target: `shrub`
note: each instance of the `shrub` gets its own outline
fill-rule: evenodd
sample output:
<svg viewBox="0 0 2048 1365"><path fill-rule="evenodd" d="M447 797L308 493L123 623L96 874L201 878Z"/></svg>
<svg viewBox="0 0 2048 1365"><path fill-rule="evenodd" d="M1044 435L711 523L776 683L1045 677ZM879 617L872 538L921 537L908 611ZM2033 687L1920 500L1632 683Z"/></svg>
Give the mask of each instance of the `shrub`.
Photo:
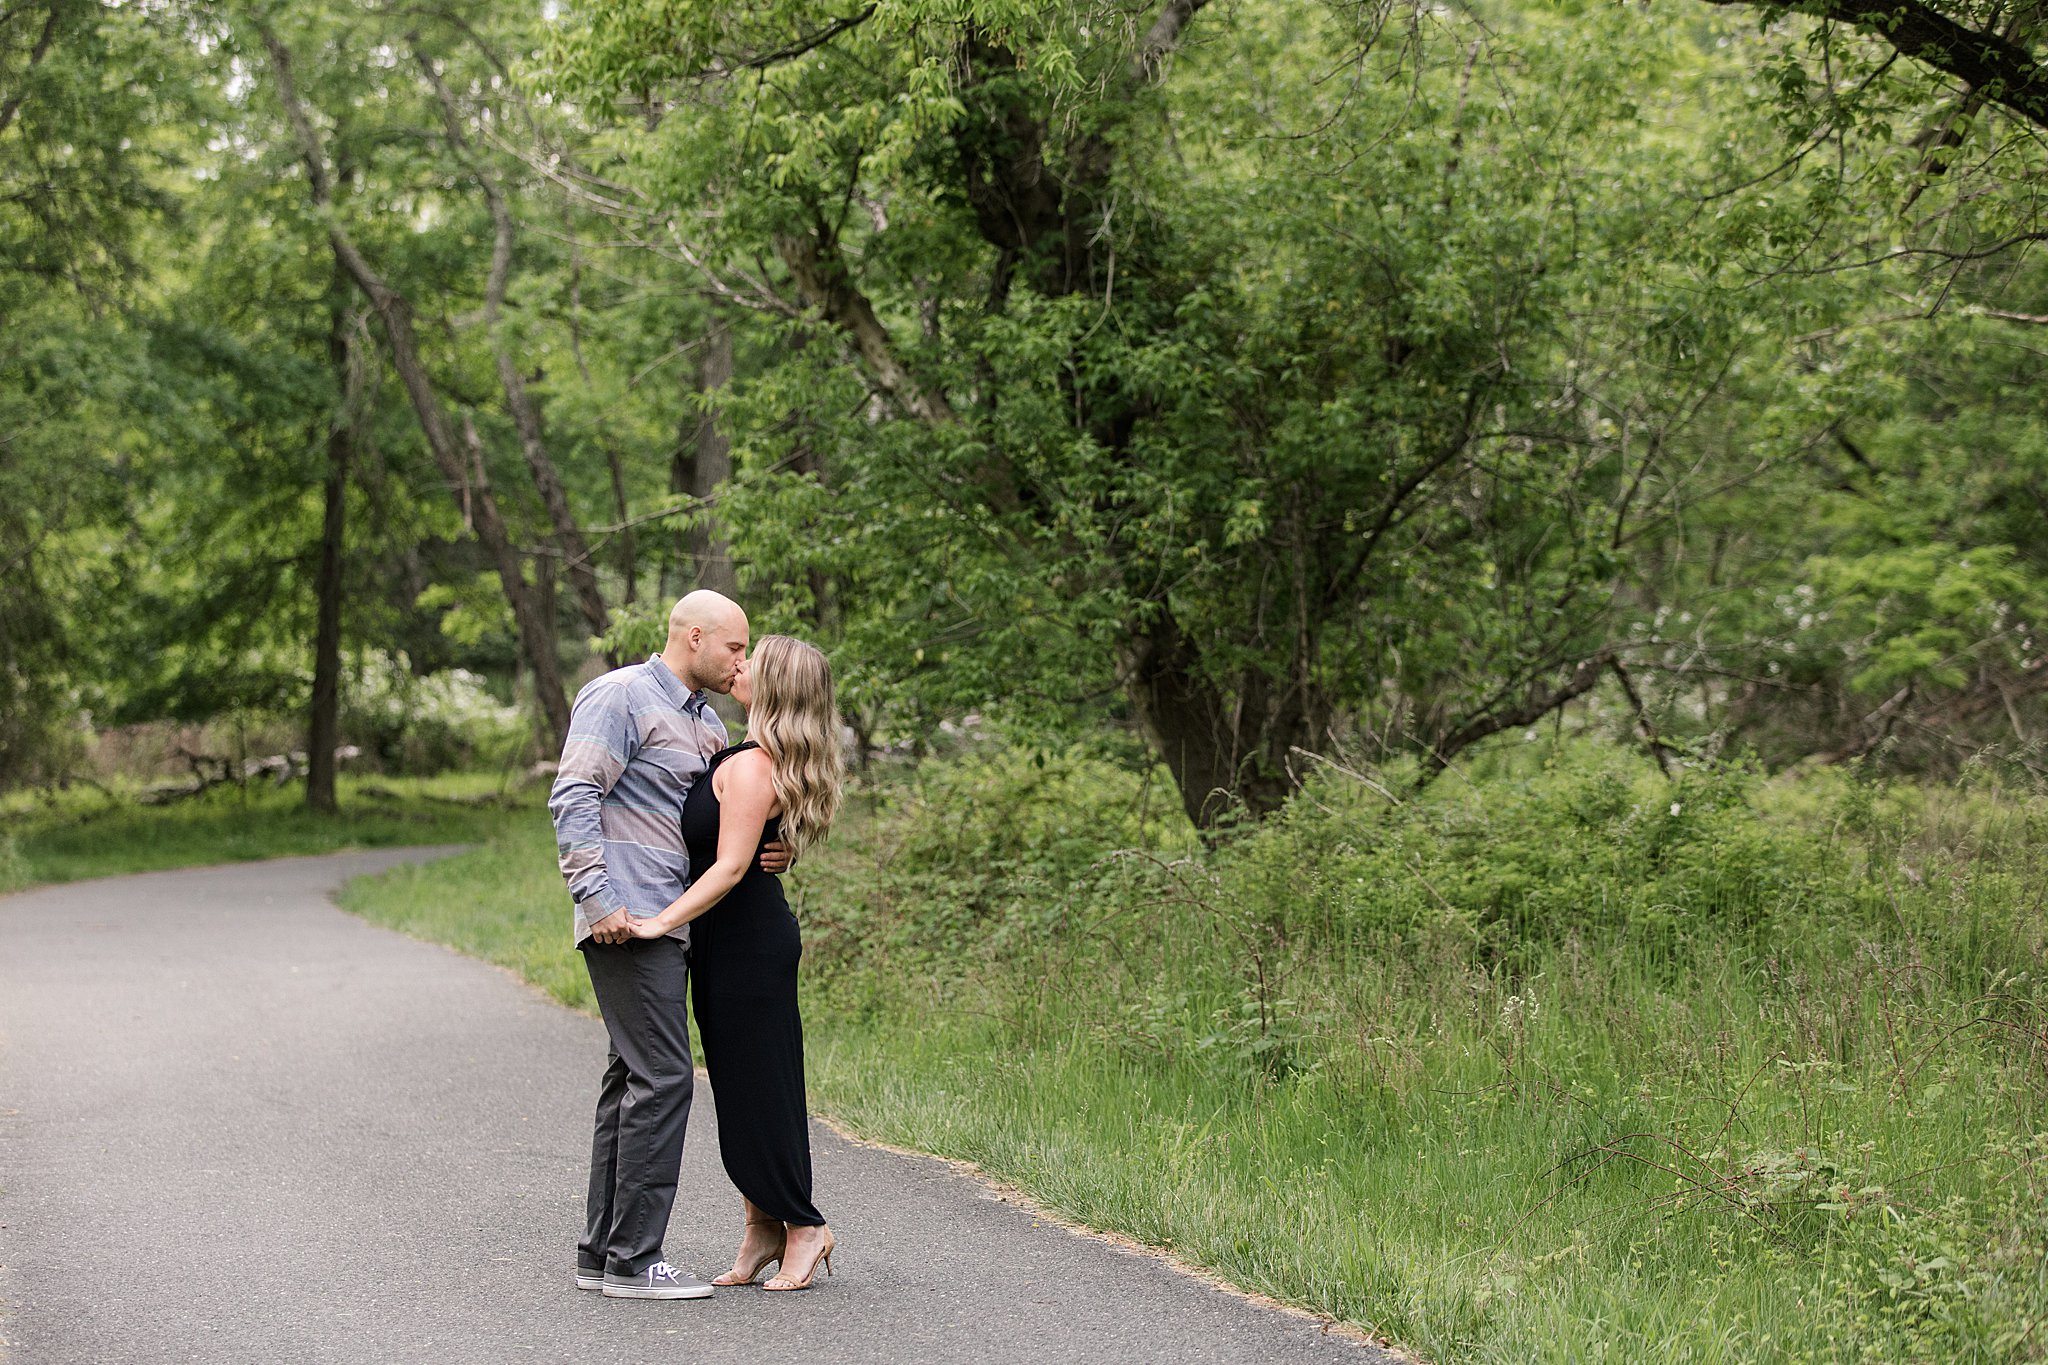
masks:
<svg viewBox="0 0 2048 1365"><path fill-rule="evenodd" d="M1753 931L1808 895L1816 867L1815 842L1758 808L1759 775L1743 767L1700 768L1668 782L1645 759L1618 749L1589 745L1566 749L1532 775L1491 781L1483 790L1443 783L1400 805L1339 771L1321 771L1280 817L1221 851L1217 864L1229 897L1268 920L1281 935L1373 942L1430 937L1468 944L1484 960L1511 958L1527 947L1583 936L1630 935L1665 953L1691 934Z"/></svg>
<svg viewBox="0 0 2048 1365"><path fill-rule="evenodd" d="M912 963L1039 940L1118 875L1112 856L1119 849L1154 848L1191 837L1178 802L1162 773L1139 773L1079 751L1051 754L994 747L971 750L957 759L928 763L877 790L852 828L839 836L859 846L853 859L834 859L820 884L806 892L808 942L819 957L888 955Z"/></svg>
<svg viewBox="0 0 2048 1365"><path fill-rule="evenodd" d="M403 654L366 653L358 660L352 677L343 690L342 735L369 752L385 772L426 775L461 767L500 765L523 758L533 743L531 724L518 708L495 699L482 677L458 668L421 676L413 675Z"/></svg>

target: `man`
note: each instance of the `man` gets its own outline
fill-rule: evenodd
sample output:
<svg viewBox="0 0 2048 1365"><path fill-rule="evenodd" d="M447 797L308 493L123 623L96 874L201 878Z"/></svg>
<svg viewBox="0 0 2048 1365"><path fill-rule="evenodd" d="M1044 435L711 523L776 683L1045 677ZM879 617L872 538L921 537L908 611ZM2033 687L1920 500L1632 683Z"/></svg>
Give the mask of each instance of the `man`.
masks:
<svg viewBox="0 0 2048 1365"><path fill-rule="evenodd" d="M746 656L749 623L737 603L702 589L684 596L671 611L666 646L660 654L592 680L576 701L550 802L563 874L575 903L575 933L612 1043L597 1106L585 1229L578 1248L575 1283L611 1297L665 1299L709 1298L713 1287L668 1265L661 1249L675 1197L694 1076L686 1014L688 926L664 938L641 940L631 936L629 918L657 915L682 893L691 875L681 831L682 806L691 786L727 741L724 725L707 703L706 692L728 693ZM762 867L777 874L788 867L788 853L778 842L763 852Z"/></svg>

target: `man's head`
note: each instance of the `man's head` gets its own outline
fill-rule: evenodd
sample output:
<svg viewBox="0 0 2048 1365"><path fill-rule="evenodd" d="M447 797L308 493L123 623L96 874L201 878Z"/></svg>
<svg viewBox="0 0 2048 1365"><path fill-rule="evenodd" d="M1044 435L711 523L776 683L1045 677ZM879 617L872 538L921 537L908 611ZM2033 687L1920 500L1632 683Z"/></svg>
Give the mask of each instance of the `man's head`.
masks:
<svg viewBox="0 0 2048 1365"><path fill-rule="evenodd" d="M746 614L735 602L719 593L708 589L690 592L676 603L670 614L668 639L661 658L687 687L725 693L729 692L748 648L749 630Z"/></svg>

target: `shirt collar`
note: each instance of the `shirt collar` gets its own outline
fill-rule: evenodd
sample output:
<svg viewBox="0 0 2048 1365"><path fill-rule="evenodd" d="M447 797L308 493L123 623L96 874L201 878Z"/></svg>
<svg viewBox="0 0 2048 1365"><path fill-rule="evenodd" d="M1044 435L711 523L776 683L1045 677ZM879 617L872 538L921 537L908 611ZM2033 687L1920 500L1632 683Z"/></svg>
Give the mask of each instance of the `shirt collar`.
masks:
<svg viewBox="0 0 2048 1365"><path fill-rule="evenodd" d="M708 704L703 690L691 690L686 688L682 682L668 667L659 653L651 654L646 665L664 692L679 709L700 710Z"/></svg>

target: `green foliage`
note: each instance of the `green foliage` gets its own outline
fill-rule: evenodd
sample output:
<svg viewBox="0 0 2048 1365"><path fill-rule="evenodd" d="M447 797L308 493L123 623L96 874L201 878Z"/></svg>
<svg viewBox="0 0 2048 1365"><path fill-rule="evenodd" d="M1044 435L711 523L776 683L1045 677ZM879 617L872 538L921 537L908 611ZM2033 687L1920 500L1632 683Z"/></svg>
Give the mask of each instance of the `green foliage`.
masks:
<svg viewBox="0 0 2048 1365"><path fill-rule="evenodd" d="M1544 946L1590 937L1627 939L1645 961L1666 960L1684 941L1765 931L1811 896L1818 849L1752 804L1756 775L1739 769L1688 772L1676 783L1593 750L1572 750L1537 773L1394 808L1344 775L1325 770L1281 818L1236 844L1221 889L1239 904L1270 906L1264 916L1279 933L1372 942L1440 940L1491 961L1516 965Z"/></svg>
<svg viewBox="0 0 2048 1365"><path fill-rule="evenodd" d="M958 759L922 765L910 777L883 782L860 821L862 858L832 858L799 885L803 905L829 907L816 917L810 952L829 958L930 961L937 970L1013 942L1038 942L1079 916L1093 915L1093 889L1120 881L1116 861L1119 850L1154 848L1164 839L1187 838L1187 825L1162 771L1139 773L1081 750L1032 751L973 744Z"/></svg>
<svg viewBox="0 0 2048 1365"><path fill-rule="evenodd" d="M523 763L532 747L532 728L525 715L492 694L483 678L461 669L447 669L423 677L412 673L405 658L368 653L359 656L349 674L341 716L341 732L369 752L383 772L429 775L453 769L500 770Z"/></svg>
<svg viewBox="0 0 2048 1365"><path fill-rule="evenodd" d="M1629 517L1685 491L1640 441L1678 440L1699 386L1751 352L1763 330L1650 249L1674 230L1691 167L1648 104L1687 98L1690 74L1670 37L1620 15L1438 15L1396 44L1344 8L1207 10L1161 83L1129 76L1144 25L1097 7L882 5L837 28L803 8L634 5L572 8L551 49L562 90L608 107L667 101L691 113L613 140L620 177L672 213L712 277L773 312L746 260L784 259L806 311L727 402L741 472L722 507L732 539L785 601L833 631L854 704L925 716L998 703L1042 726L1083 732L1121 690L1141 718L1185 694L1217 718L1160 744L1192 812L1221 784L1267 810L1288 760L1334 714L1395 744L1438 744L1536 679L1594 650L1609 630ZM1065 184L1061 232L1031 228L1008 170L1038 158ZM813 256L840 294L805 286L797 264ZM821 324L858 345L859 364L815 339ZM715 79L758 50L756 77ZM1475 84L1511 82L1513 98L1474 97Z"/></svg>
<svg viewBox="0 0 2048 1365"><path fill-rule="evenodd" d="M173 13L162 7L51 2L10 6L0 18L0 584L0 787L61 774L76 757L83 680L75 631L83 575L75 570L112 532L122 465L137 445L135 427L151 413L147 332L121 310L145 235L176 215L165 180L183 152L172 125L189 106L193 58Z"/></svg>
<svg viewBox="0 0 2048 1365"><path fill-rule="evenodd" d="M469 527L480 488L494 489L568 671L592 644L502 382L500 351L530 393L569 516L589 534L615 656L653 648L664 606L697 581L686 526L730 544L756 624L819 639L863 734L912 741L971 710L1062 744L1137 723L1198 818L1277 809L1308 751L1442 755L1505 728L1603 649L1628 660L1657 731L1690 751L1752 750L1773 766L1824 752L1949 773L1971 751L2039 765L2043 559L2041 359L2022 337L2043 276L1996 244L2028 239L2039 148L1869 33L1797 17L1517 6L1400 15L1346 4L1203 6L1155 62L1144 16L1098 3L570 4L556 17L463 4L427 17L328 4L260 12L286 45L336 179L333 215L315 213L253 9L30 4L0 18L0 72L13 103L0 160L0 782L60 773L84 724L304 706L328 434L354 431L342 630L349 644L503 679L517 670L509 610ZM328 222L346 227L415 311L431 385L479 450L458 479L429 461L374 322L329 251ZM731 440L737 475L708 499L690 469L703 421ZM487 180L510 213L503 307L485 307L497 242ZM713 326L732 337L732 381L703 368Z"/></svg>

